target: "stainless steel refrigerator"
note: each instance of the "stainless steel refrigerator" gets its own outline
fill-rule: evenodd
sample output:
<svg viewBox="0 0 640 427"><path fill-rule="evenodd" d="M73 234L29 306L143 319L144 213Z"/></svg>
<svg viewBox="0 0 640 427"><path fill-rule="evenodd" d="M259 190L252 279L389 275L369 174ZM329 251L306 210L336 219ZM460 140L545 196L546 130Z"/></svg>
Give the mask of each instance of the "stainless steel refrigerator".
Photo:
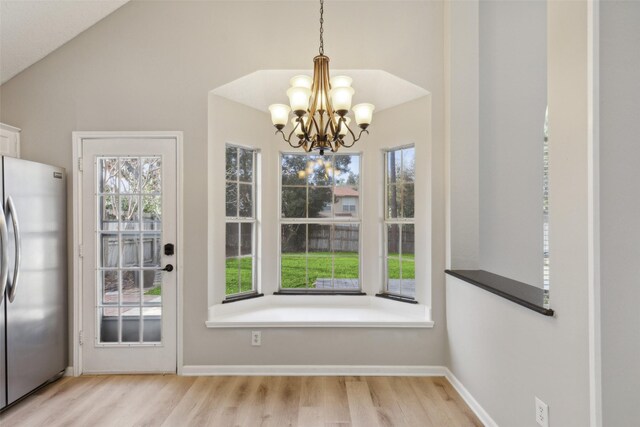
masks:
<svg viewBox="0 0 640 427"><path fill-rule="evenodd" d="M67 288L66 175L64 169L42 164L9 157L2 157L0 176L1 180L2 208L0 215L0 364L0 411L44 384L58 377L66 368L68 359Z"/></svg>

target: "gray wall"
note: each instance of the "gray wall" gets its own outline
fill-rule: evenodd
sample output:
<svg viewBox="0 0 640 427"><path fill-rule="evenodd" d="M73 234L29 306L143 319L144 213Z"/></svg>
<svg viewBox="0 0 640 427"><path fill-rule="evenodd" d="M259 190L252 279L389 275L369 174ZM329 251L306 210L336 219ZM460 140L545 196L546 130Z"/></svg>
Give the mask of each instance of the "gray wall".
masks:
<svg viewBox="0 0 640 427"><path fill-rule="evenodd" d="M640 311L638 307L640 296L640 109L640 3L636 1L607 1L600 2L600 177L601 305L602 379L603 426L629 426L638 424L638 395L640 388L640 370L637 364L640 359Z"/></svg>
<svg viewBox="0 0 640 427"><path fill-rule="evenodd" d="M71 168L71 131L110 130L184 130L184 243L184 364L341 364L438 365L444 363L444 333L432 334L433 330L359 329L355 330L287 329L264 331L262 348L251 348L248 330L206 330L208 291L207 193L208 161L208 91L258 69L307 69L317 51L317 3L296 1L276 2L133 1L0 87L0 120L22 128L23 157ZM384 69L431 91L433 107L433 136L440 138L443 132L443 5L441 1L419 2L379 2L329 2L325 7L325 48L335 68ZM267 120L264 130L265 138L272 138L272 129Z"/></svg>
<svg viewBox="0 0 640 427"><path fill-rule="evenodd" d="M480 145L479 154L479 225L480 229L479 250L479 268L542 288L543 258L543 217L542 212L543 128L547 97L547 30L546 1L503 1L481 0L479 4L479 77L480 81L479 116Z"/></svg>
<svg viewBox="0 0 640 427"><path fill-rule="evenodd" d="M551 170L551 234L553 286L552 308L558 313L554 318L546 317L452 277L447 278L446 295L449 360L448 366L491 417L501 426L536 427L534 397L538 396L549 405L551 426L582 427L589 425L589 363L588 310L588 199L587 44L587 2L563 2L548 3L548 79L551 138L550 142Z"/></svg>

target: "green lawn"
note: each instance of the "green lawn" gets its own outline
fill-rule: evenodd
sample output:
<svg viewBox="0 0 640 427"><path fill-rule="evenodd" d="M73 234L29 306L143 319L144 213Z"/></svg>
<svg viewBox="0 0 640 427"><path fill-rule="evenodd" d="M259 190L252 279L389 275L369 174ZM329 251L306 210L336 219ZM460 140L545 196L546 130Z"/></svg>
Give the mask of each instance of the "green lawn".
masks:
<svg viewBox="0 0 640 427"><path fill-rule="evenodd" d="M156 287L154 287L144 292L144 295L149 295L160 296L161 294L161 286L159 285Z"/></svg>
<svg viewBox="0 0 640 427"><path fill-rule="evenodd" d="M252 288L252 258L243 258L239 259L226 259L226 295L250 291ZM239 279L238 273L238 269L240 269L240 283L238 283Z"/></svg>
<svg viewBox="0 0 640 427"><path fill-rule="evenodd" d="M308 268L309 284L312 288L317 278L331 278L332 270L332 262L331 253L324 252L310 253L308 257L303 253L291 253L283 254L281 268L282 288L306 288L307 267ZM252 286L252 261L249 257L241 259L227 259L226 264L226 295L250 291ZM335 253L334 262L334 278L359 278L359 259L357 253L349 252ZM402 276L406 279L415 278L415 264L413 255L403 255L402 266ZM397 254L389 254L388 269L391 279L400 279L400 261ZM238 285L238 268L240 268L240 289Z"/></svg>

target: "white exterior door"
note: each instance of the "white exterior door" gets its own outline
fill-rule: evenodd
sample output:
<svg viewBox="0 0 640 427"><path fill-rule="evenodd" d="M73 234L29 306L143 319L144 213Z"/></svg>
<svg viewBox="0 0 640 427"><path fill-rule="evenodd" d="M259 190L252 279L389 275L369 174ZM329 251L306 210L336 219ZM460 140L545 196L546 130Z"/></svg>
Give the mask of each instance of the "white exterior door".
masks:
<svg viewBox="0 0 640 427"><path fill-rule="evenodd" d="M81 348L83 373L111 373L176 372L177 255L177 153L178 142L175 137L139 138L87 138L81 140L81 159L82 295Z"/></svg>

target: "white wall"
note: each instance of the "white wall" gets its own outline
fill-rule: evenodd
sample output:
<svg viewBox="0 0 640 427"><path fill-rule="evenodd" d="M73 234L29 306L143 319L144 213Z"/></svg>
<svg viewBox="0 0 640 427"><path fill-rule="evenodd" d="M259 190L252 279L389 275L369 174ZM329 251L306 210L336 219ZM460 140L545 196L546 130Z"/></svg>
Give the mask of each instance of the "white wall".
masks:
<svg viewBox="0 0 640 427"><path fill-rule="evenodd" d="M550 426L581 427L589 425L588 246L587 237L588 223L587 68L587 2L562 2L548 3L548 85L550 120L551 194L551 260L553 279L552 307L557 313L556 317L546 317L452 277L447 278L446 295L449 348L449 366L454 374L500 426L535 427L534 395L540 397L550 407ZM466 29L455 25L448 28L458 38ZM458 5L450 10L452 22L456 22L456 13L464 6ZM451 152L458 140L451 138ZM464 2L473 10L472 2Z"/></svg>
<svg viewBox="0 0 640 427"><path fill-rule="evenodd" d="M547 21L545 1L506 1L480 0L479 5L479 71L480 87L479 212L480 231L479 246L479 268L539 287L543 287L543 191L543 127L547 102Z"/></svg>
<svg viewBox="0 0 640 427"><path fill-rule="evenodd" d="M605 0L600 2L600 59L599 63L600 125L600 260L602 375L603 426L629 426L638 424L638 391L640 387L640 311L637 304L640 299L640 201L640 146L639 142L640 126L638 101L640 94L640 3L636 1Z"/></svg>
<svg viewBox="0 0 640 427"><path fill-rule="evenodd" d="M444 334L438 330L402 330L286 329L264 332L262 348L251 348L247 330L206 330L210 249L208 245L208 118L209 90L259 69L307 69L317 51L317 3L296 1L269 2L133 1L0 87L0 120L23 128L23 157L71 168L71 131L108 130L184 130L185 211L184 286L184 364L321 364L438 365L444 363ZM325 47L334 67L346 69L384 69L431 91L433 108L432 133L435 142L443 139L443 5L441 1L417 2L389 1L326 3L325 8ZM263 134L269 139L273 129L267 122Z"/></svg>

